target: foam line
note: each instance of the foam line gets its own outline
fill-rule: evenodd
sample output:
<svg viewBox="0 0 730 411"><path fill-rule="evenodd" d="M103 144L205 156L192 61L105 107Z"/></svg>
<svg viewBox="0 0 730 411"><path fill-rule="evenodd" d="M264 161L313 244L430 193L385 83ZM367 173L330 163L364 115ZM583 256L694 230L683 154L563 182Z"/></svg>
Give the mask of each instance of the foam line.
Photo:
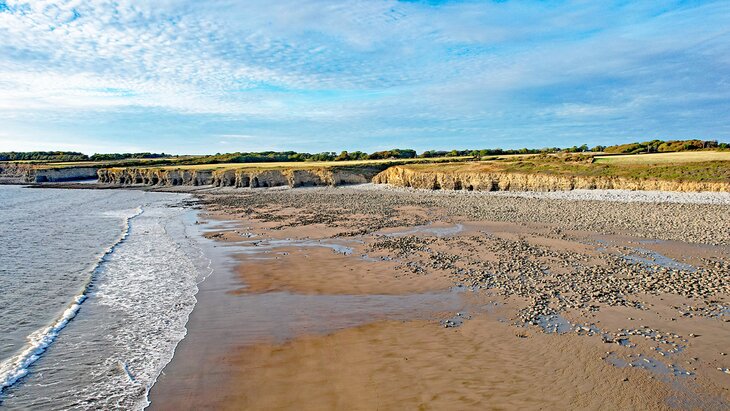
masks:
<svg viewBox="0 0 730 411"><path fill-rule="evenodd" d="M175 343L169 356L166 362L164 361L154 379L146 387L145 394L139 406L139 410L144 410L151 404L149 396L151 390L158 380L160 375L164 375L164 369L173 358L179 344L187 335L187 326L192 310L191 310L184 319L184 334L182 338ZM205 268L207 272L200 281L196 281L194 295L193 293L194 307L197 303L197 299L196 297L199 290L199 285L214 273L213 260L207 257L204 252L202 246L198 245L197 249L199 254L198 257L207 261Z"/></svg>
<svg viewBox="0 0 730 411"><path fill-rule="evenodd" d="M83 303L88 297L90 286L99 270L118 246L126 240L130 232L131 220L143 213L142 207L138 207L133 215L125 218L124 228L121 235L115 243L109 247L99 259L93 268L88 282L63 313L53 324L32 333L27 337L28 343L20 353L0 364L0 395L8 388L15 384L29 373L29 367L39 359L66 326L77 314Z"/></svg>

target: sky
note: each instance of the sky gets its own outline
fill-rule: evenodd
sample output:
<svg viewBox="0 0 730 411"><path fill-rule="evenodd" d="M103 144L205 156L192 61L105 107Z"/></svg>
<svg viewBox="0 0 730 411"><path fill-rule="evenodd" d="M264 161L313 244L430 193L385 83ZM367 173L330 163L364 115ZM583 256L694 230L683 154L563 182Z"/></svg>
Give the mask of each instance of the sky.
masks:
<svg viewBox="0 0 730 411"><path fill-rule="evenodd" d="M252 0L198 1L186 0L0 0L0 151L61 150L87 152L161 152L183 154L270 150L321 151L373 151L394 148L432 149L507 148L610 144L658 139L730 139L730 1L528 1Z"/></svg>

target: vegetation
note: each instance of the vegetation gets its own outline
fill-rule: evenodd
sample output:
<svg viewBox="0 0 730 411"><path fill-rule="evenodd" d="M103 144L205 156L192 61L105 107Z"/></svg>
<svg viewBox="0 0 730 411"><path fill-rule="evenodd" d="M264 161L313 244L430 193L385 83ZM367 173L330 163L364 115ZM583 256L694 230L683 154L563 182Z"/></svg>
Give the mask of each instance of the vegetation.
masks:
<svg viewBox="0 0 730 411"><path fill-rule="evenodd" d="M382 159L350 160L344 161L309 161L303 162L299 161L277 162L232 163L193 163L189 165L184 165L177 163L174 165L163 165L157 168L164 169L176 169L181 168L193 170L194 169L274 169L297 168L307 168L365 166L383 166L387 167L397 165L415 163L444 163L461 162L472 160L472 157L449 157L431 158L425 159L416 157L414 158L392 159L394 158ZM116 167L126 167L124 166L115 166ZM143 166L147 167L147 163Z"/></svg>
<svg viewBox="0 0 730 411"><path fill-rule="evenodd" d="M622 164L656 164L679 163L697 162L720 161L730 161L730 150L726 151L715 151L703 150L701 151L691 151L648 154L603 156L599 155L594 157L594 162L599 163Z"/></svg>
<svg viewBox="0 0 730 411"><path fill-rule="evenodd" d="M422 170L432 168L436 171L455 172L510 172L532 174L596 177L620 177L632 179L648 179L672 181L707 182L730 182L730 152L686 152L679 153L631 156L604 157L607 161L594 161L594 154L561 154L520 157L513 160L506 159L476 162L439 165L437 169L434 165L408 165ZM671 156L673 160L656 163L648 161L623 162L619 159L634 157L642 158L656 156ZM705 155L708 160L697 160L698 155ZM692 158L684 161L683 157Z"/></svg>
<svg viewBox="0 0 730 411"><path fill-rule="evenodd" d="M553 153L561 151L560 148L555 147L551 148L530 149L526 148L516 149L510 149L504 150L500 148L491 149L469 150L461 150L441 151L431 150L423 152L419 157L423 158L446 157L459 157L468 156L481 158L487 156L513 155L522 154L530 154Z"/></svg>
<svg viewBox="0 0 730 411"><path fill-rule="evenodd" d="M603 151L607 153L618 154L658 153L665 152L677 152L708 149L718 149L722 150L730 148L729 143L719 143L715 140L710 141L700 140L672 140L668 141L656 140L652 140L646 142L617 145L605 147Z"/></svg>
<svg viewBox="0 0 730 411"><path fill-rule="evenodd" d="M135 159L162 159L171 158L174 156L163 153L123 153L101 154L94 154L91 156L78 152L50 151L35 151L33 152L0 152L0 161L40 162L100 162L117 161Z"/></svg>
<svg viewBox="0 0 730 411"><path fill-rule="evenodd" d="M239 152L196 157L187 159L182 162L184 164L210 164L235 163L299 162L347 161L362 160L395 159L415 158L416 154L415 150L405 149L393 149L391 150L375 152L370 154L358 151L352 152L343 151L339 155L334 152L323 152L314 154L291 151L277 152L273 151L257 152Z"/></svg>
<svg viewBox="0 0 730 411"><path fill-rule="evenodd" d="M498 148L442 151L430 150L418 154L414 149L394 149L369 153L358 151L351 152L343 151L338 154L334 152L304 153L288 151L240 152L198 156L174 156L163 153L118 153L86 155L82 153L57 151L39 152L18 152L0 153L0 161L65 162L84 162L88 165L95 165L113 163L116 167L124 164L133 165L143 160L154 162L145 164L153 165L176 164L174 165L273 163L342 161L390 160L449 158L469 157L475 159L482 159L492 156L517 155L544 155L558 153L596 153L601 152L616 154L662 153L707 150L730 150L730 145L715 141L691 140L671 141L654 140L645 142L608 146L597 145L591 148L586 144L564 148L553 147L539 148L504 149Z"/></svg>
<svg viewBox="0 0 730 411"><path fill-rule="evenodd" d="M88 156L82 153L78 152L50 151L35 151L33 152L0 152L0 161L85 161L90 160Z"/></svg>
<svg viewBox="0 0 730 411"><path fill-rule="evenodd" d="M143 153L123 153L101 154L94 154L88 158L91 161L109 161L131 159L146 159L169 158L174 156L168 154L162 153L153 153L145 152Z"/></svg>

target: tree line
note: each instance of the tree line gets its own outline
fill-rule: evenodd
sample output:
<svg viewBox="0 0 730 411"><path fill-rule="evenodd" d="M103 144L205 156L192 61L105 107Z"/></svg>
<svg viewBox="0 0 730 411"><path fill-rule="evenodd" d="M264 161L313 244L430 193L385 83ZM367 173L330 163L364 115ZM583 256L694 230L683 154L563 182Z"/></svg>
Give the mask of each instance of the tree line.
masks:
<svg viewBox="0 0 730 411"><path fill-rule="evenodd" d="M88 161L89 157L85 154L78 152L50 151L35 151L33 152L0 152L0 161L81 161Z"/></svg>
<svg viewBox="0 0 730 411"><path fill-rule="evenodd" d="M665 141L656 139L650 141L625 144L606 147L602 150L608 153L621 154L656 153L665 152L676 152L709 149L714 149L725 150L730 149L730 144L726 143L720 143L716 140L700 140L696 139L688 140L673 140Z"/></svg>
<svg viewBox="0 0 730 411"><path fill-rule="evenodd" d="M114 160L137 159L146 159L167 158L173 156L168 154L162 153L153 153L145 152L143 153L122 153L100 154L94 154L88 158L91 161L110 161Z"/></svg>
<svg viewBox="0 0 730 411"><path fill-rule="evenodd" d="M730 150L730 143L720 143L716 140L694 140L656 140L609 146L598 145L591 147L585 144L566 148L553 147L537 148L503 149L499 148L473 150L429 150L419 153L412 149L393 149L368 153L360 151L325 152L315 153L288 151L238 152L199 156L175 156L163 153L117 153L85 155L79 152L49 151L21 152L0 152L0 161L107 161L141 159L169 159L179 164L253 163L268 162L346 161L361 160L396 159L451 157L466 157L479 158L491 156L518 154L546 154L563 152L574 153L603 152L617 154L630 154L685 151L709 149Z"/></svg>
<svg viewBox="0 0 730 411"><path fill-rule="evenodd" d="M134 159L144 159L167 158L173 156L165 153L151 153L147 152L141 153L121 153L99 154L94 154L90 156L79 152L63 151L33 151L31 152L0 152L0 161L56 161L60 162L83 161L104 161Z"/></svg>

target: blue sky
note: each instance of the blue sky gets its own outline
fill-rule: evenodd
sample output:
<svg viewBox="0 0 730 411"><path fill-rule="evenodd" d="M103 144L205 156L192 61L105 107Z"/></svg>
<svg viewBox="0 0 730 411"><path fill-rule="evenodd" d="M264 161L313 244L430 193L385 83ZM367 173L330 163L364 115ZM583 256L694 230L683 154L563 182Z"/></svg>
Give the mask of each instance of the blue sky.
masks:
<svg viewBox="0 0 730 411"><path fill-rule="evenodd" d="M87 152L162 151L182 154L269 150L327 151L352 150L371 151L390 148L438 149L499 147L508 148L617 143L656 138L703 138L730 141L730 1L351 1L237 0L215 1L163 0L144 2L128 0L0 0L0 151L60 149Z"/></svg>

